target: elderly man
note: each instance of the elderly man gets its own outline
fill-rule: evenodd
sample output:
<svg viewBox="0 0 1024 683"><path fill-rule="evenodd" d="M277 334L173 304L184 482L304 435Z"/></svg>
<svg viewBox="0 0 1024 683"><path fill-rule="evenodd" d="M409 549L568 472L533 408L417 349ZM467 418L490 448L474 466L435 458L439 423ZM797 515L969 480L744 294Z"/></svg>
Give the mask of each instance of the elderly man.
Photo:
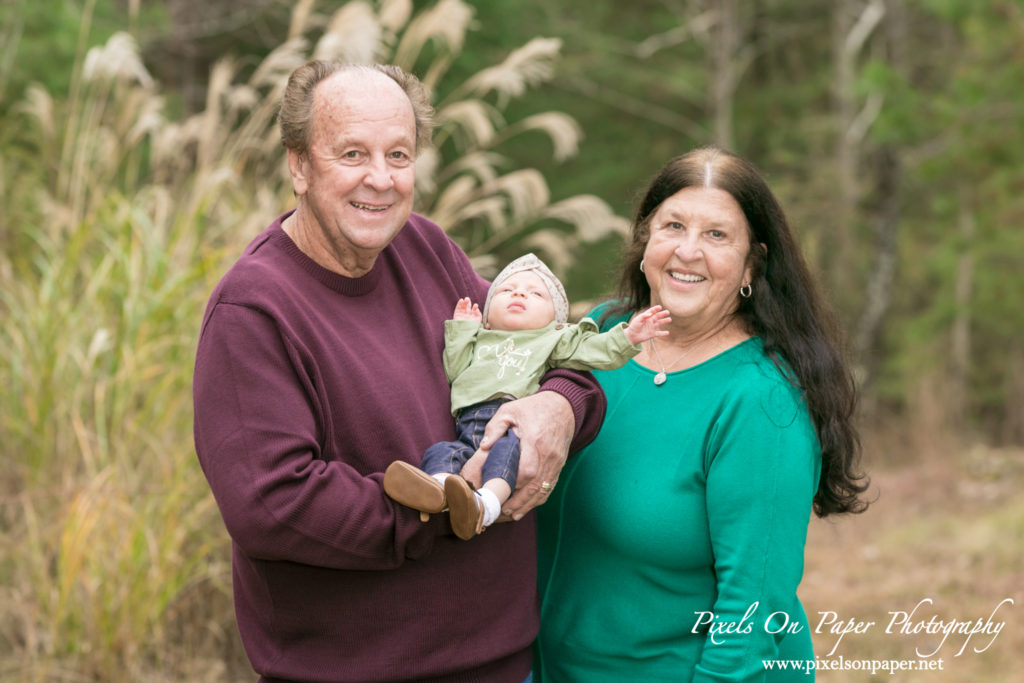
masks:
<svg viewBox="0 0 1024 683"><path fill-rule="evenodd" d="M392 502L382 491L383 469L396 458L418 465L428 445L454 438L447 382L441 362L444 322L461 296L483 300L488 284L473 272L467 258L439 227L413 212L415 152L429 142L432 112L420 82L396 67L310 62L294 71L283 99L279 120L298 208L279 217L251 244L214 290L202 323L194 379L196 450L232 540L235 605L240 634L254 669L267 681L525 681L531 668L530 645L538 629L535 576L535 527L533 517L498 525L468 544L455 537L445 513L421 522L418 512ZM513 426L523 442L520 486L503 510L517 520L546 498L568 453L594 437L604 411L603 395L591 376L554 370L537 395L507 404L489 425L484 447Z"/></svg>

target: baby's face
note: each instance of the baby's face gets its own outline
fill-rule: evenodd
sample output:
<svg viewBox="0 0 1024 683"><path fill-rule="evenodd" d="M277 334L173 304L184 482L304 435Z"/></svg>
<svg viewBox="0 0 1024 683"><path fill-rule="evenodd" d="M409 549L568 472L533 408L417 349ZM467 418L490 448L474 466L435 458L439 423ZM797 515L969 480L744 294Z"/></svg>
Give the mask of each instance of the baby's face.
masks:
<svg viewBox="0 0 1024 683"><path fill-rule="evenodd" d="M521 271L503 280L496 288L491 298L488 310L487 326L492 329L509 331L518 330L541 329L555 320L555 310L551 296L542 278L533 271Z"/></svg>

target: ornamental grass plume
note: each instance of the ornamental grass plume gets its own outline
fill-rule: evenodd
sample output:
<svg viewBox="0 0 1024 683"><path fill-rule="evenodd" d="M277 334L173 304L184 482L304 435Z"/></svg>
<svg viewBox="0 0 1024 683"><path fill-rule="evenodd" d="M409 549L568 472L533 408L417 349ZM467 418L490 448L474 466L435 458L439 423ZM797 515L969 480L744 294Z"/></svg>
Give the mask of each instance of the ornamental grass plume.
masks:
<svg viewBox="0 0 1024 683"><path fill-rule="evenodd" d="M275 118L287 75L313 55L394 62L416 71L438 95L436 144L417 159L418 210L442 225L483 270L497 266L496 252L540 251L562 272L571 265L576 245L625 229L626 222L595 196L581 195L552 202L546 180L537 169L515 168L500 149L528 134L549 143L556 161L573 156L583 131L564 113L548 112L508 121L506 105L552 77L560 48L559 40L538 38L458 85L447 81L473 20L473 7L460 0L444 0L415 14L410 1L349 2L329 16L320 15L315 0L296 2L286 40L255 65L227 55L213 65L202 110L187 116L174 116L129 33L119 33L80 56L67 95L32 87L0 131L6 150L0 162L0 236L6 247L0 254L0 366L0 444L6 465L0 477L0 674L24 680L223 680L251 676L237 639L231 605L228 542L192 450L191 376L198 322L215 281L244 245L293 199Z"/></svg>

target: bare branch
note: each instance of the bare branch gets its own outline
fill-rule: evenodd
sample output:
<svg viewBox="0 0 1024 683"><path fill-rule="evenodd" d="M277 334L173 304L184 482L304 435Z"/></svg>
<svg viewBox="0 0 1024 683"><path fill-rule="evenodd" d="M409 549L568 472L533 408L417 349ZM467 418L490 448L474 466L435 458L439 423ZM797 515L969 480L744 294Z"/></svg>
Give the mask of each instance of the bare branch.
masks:
<svg viewBox="0 0 1024 683"><path fill-rule="evenodd" d="M847 35L843 48L845 53L850 56L856 55L862 48L866 41L885 15L886 10L882 0L871 0Z"/></svg>

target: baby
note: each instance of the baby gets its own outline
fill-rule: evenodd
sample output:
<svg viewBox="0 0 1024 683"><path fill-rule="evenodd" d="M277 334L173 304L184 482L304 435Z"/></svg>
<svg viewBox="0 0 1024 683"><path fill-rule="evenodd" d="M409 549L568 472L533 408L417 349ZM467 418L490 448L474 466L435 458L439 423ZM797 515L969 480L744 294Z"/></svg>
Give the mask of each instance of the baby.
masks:
<svg viewBox="0 0 1024 683"><path fill-rule="evenodd" d="M618 368L639 352L641 342L669 333L660 328L670 322L668 312L657 305L602 334L589 317L576 325L568 324L568 300L561 282L534 254L526 254L507 265L492 282L482 313L468 298L460 299L445 326L444 368L451 385L451 408L456 420L457 441L435 443L426 450L419 469L404 461L393 462L385 472L384 489L393 500L421 511L423 519L448 507L454 534L467 541L499 518L501 507L515 489L520 450L518 437L511 430L493 444L483 465L481 489L475 491L459 473L468 459L477 451L486 426L502 403L537 392L543 375L553 367L581 370Z"/></svg>

